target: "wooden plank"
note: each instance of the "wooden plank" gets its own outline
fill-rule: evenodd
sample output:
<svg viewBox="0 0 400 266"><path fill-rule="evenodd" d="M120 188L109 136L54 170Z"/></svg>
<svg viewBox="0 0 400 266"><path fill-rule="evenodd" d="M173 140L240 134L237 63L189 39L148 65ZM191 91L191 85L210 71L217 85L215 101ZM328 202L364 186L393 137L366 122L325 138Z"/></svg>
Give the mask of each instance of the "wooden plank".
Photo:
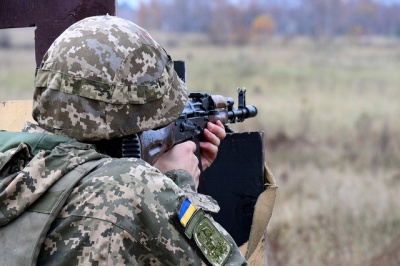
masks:
<svg viewBox="0 0 400 266"><path fill-rule="evenodd" d="M0 130L3 130L19 132L27 121L34 122L32 115L32 110L33 100L21 100L19 101L6 101L0 102Z"/></svg>
<svg viewBox="0 0 400 266"><path fill-rule="evenodd" d="M105 14L116 15L116 0L51 0L5 0L0 3L0 28L12 28L36 26L35 35L35 51L36 65L39 66L45 53L55 39L67 28L72 24L86 17Z"/></svg>
<svg viewBox="0 0 400 266"><path fill-rule="evenodd" d="M0 28L12 28L36 26L35 35L35 49L36 65L39 66L45 53L55 39L67 28L72 24L86 17L105 14L116 15L116 0L54 0L50 1L46 0L7 0L0 3ZM5 129L13 131L19 131L27 120L33 121L31 115L32 105L32 101L9 101L0 103L0 129Z"/></svg>
<svg viewBox="0 0 400 266"><path fill-rule="evenodd" d="M0 28L13 28L26 27L30 27L35 25L34 11L34 2L37 0L5 0L0 2Z"/></svg>
<svg viewBox="0 0 400 266"><path fill-rule="evenodd" d="M45 53L55 39L67 28L72 24L86 17L98 15L103 15L107 14L112 15L116 15L116 0L71 0L67 1L63 0L54 0L50 1L46 0L36 0L35 7L35 23L37 27L35 34L35 38L36 62L38 67Z"/></svg>

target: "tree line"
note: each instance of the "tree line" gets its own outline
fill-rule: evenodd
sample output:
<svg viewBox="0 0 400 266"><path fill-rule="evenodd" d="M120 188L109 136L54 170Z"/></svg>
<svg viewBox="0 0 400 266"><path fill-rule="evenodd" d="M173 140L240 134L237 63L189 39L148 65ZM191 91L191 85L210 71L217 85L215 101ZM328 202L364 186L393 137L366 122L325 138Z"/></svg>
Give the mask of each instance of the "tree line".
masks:
<svg viewBox="0 0 400 266"><path fill-rule="evenodd" d="M387 2L375 0L246 0L151 0L143 1L134 10L126 5L119 6L119 13L125 17L132 20L147 29L158 29L168 32L198 32L207 33L211 40L216 43L234 42L240 44L252 38L265 38L272 35L287 36L309 36L313 37L349 35L355 36L376 35L386 35L400 37L400 2Z"/></svg>

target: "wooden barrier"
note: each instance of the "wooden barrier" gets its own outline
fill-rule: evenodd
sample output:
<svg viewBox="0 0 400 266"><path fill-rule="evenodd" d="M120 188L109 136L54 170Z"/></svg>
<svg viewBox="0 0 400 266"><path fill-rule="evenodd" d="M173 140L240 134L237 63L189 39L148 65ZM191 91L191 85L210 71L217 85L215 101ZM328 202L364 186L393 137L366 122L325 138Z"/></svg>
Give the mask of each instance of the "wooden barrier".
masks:
<svg viewBox="0 0 400 266"><path fill-rule="evenodd" d="M35 51L36 65L39 66L43 56L53 41L67 28L72 24L86 17L105 14L116 15L116 0L50 0L14 0L10 1L1 1L0 6L0 29L11 28L32 27L36 27L35 34ZM32 100L27 101L14 101L0 102L0 129L6 129L12 131L20 131L23 125L27 121L33 121L31 114L32 110Z"/></svg>
<svg viewBox="0 0 400 266"><path fill-rule="evenodd" d="M18 101L6 101L0 102L0 130L14 131L16 132L21 131L24 124L28 121L33 122L32 113L32 100L22 100Z"/></svg>
<svg viewBox="0 0 400 266"><path fill-rule="evenodd" d="M35 54L37 67L41 62L43 56L53 41L67 28L74 23L86 17L98 15L116 15L116 0L49 0L6 0L0 2L0 28L36 27L35 34Z"/></svg>

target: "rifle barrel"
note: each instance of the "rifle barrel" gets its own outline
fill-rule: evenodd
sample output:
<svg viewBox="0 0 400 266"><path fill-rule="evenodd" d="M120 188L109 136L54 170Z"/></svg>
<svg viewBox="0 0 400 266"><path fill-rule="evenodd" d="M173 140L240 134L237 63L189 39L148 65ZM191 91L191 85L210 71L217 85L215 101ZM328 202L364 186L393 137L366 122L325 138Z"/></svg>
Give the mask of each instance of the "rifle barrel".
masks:
<svg viewBox="0 0 400 266"><path fill-rule="evenodd" d="M228 118L230 123L241 122L248 118L255 117L257 114L257 109L255 106L251 105L248 105L244 108L238 109L230 111L228 111Z"/></svg>

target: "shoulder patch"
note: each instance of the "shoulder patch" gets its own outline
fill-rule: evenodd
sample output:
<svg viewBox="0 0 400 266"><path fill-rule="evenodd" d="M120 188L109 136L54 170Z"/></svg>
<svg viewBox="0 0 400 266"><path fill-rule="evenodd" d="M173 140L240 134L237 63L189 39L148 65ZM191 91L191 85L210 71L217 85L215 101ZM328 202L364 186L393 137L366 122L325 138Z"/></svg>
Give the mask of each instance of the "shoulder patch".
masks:
<svg viewBox="0 0 400 266"><path fill-rule="evenodd" d="M194 238L197 245L200 249L204 255L212 265L224 265L230 255L232 251L232 247L230 243L215 226L212 222L208 217L204 216L194 231Z"/></svg>
<svg viewBox="0 0 400 266"><path fill-rule="evenodd" d="M194 238L196 244L207 259L212 265L224 265L228 258L232 252L232 245L216 227L211 220L205 213L201 207L198 207L192 203L190 199L186 198L183 202L178 213L178 217L185 230L185 235L190 239Z"/></svg>

